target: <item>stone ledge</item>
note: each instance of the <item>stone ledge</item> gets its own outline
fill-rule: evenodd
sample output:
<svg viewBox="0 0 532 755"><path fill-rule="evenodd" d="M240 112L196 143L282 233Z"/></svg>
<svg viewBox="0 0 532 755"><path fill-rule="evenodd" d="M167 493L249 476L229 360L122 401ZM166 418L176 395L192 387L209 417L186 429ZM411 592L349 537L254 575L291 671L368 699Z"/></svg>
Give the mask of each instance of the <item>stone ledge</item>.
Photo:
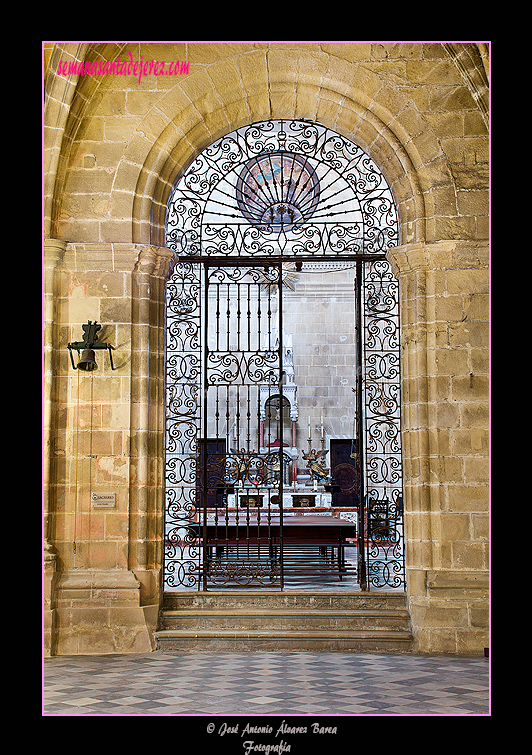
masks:
<svg viewBox="0 0 532 755"><path fill-rule="evenodd" d="M428 570L426 574L426 587L432 590L437 589L484 590L488 590L489 586L489 576L487 572L471 571Z"/></svg>
<svg viewBox="0 0 532 755"><path fill-rule="evenodd" d="M64 573L60 576L58 585L59 589L85 589L89 588L100 589L140 589L140 583L132 572L125 570L73 570Z"/></svg>
<svg viewBox="0 0 532 755"><path fill-rule="evenodd" d="M64 267L71 270L117 272L131 273L138 268L139 264L148 265L146 272L153 274L157 277L166 278L171 260L178 257L175 252L165 247L158 247L150 244L113 242L63 242L50 239L45 240L47 253L52 265L62 261Z"/></svg>
<svg viewBox="0 0 532 755"><path fill-rule="evenodd" d="M472 240L443 240L433 243L418 242L391 248L387 252L387 259L391 266L393 274L397 279L420 271L424 272L440 270L471 268L477 269L487 267L489 260L489 242Z"/></svg>
<svg viewBox="0 0 532 755"><path fill-rule="evenodd" d="M59 576L56 591L56 603L58 607L67 604L78 605L82 603L88 607L120 605L129 605L135 607L140 606L140 589L141 585L133 573L125 570L104 570L100 571L82 570L77 571L73 570Z"/></svg>

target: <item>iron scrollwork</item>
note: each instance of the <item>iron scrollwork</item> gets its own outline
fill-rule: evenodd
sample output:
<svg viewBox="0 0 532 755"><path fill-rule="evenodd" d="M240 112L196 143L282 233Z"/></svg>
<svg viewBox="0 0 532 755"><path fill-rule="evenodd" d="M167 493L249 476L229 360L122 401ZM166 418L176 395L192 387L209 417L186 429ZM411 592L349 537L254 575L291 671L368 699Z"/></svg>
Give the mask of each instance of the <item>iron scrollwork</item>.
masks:
<svg viewBox="0 0 532 755"><path fill-rule="evenodd" d="M261 386L277 386L281 372L281 350L264 338L274 325L271 303L281 289L281 262L363 260L362 338L363 412L363 489L360 493L366 502L368 581L374 587L395 587L404 583L404 564L400 416L398 285L384 256L387 250L398 243L398 218L392 194L381 172L368 155L354 143L320 124L302 120L270 120L240 128L206 148L185 171L172 192L167 208L166 243L179 260L168 279L166 294L166 547L165 584L168 589L198 587L207 572L211 584L250 584L267 582L278 573L279 563L225 558L225 563L208 558L202 550L200 528L206 495L222 490L224 495L236 483L275 488L279 483L282 453L260 454L250 441L250 407ZM239 442L218 457L214 453L202 460L202 443L212 427L224 427L229 438L230 403L236 415L233 431ZM256 321L258 332L250 336L249 321ZM247 319L248 336L241 324Z"/></svg>
<svg viewBox="0 0 532 755"><path fill-rule="evenodd" d="M405 584L404 528L402 498L402 464L400 426L400 387L398 285L386 260L366 262L364 281L364 318L363 340L365 375L364 407L365 433L365 472L367 489L366 498L368 583L375 588L396 588Z"/></svg>
<svg viewBox="0 0 532 755"><path fill-rule="evenodd" d="M402 495L394 489L391 501L384 492L384 498L380 499L370 497L378 495L377 490L370 491L367 513L368 531L368 582L375 588L389 588L394 589L404 585L403 515Z"/></svg>
<svg viewBox="0 0 532 755"><path fill-rule="evenodd" d="M166 510L165 525L165 583L167 588L197 586L199 571L200 547L195 527L199 514L196 482L198 475L197 461L198 445L198 424L201 417L201 352L200 348L201 328L201 267L180 261L176 266L166 288L166 458L165 481Z"/></svg>
<svg viewBox="0 0 532 755"><path fill-rule="evenodd" d="M166 221L166 245L180 254L190 256L246 256L301 255L342 256L346 254L382 254L397 241L397 217L392 195L381 173L366 153L347 139L317 123L281 120L264 122L241 128L222 138L201 153L182 177L170 199Z"/></svg>

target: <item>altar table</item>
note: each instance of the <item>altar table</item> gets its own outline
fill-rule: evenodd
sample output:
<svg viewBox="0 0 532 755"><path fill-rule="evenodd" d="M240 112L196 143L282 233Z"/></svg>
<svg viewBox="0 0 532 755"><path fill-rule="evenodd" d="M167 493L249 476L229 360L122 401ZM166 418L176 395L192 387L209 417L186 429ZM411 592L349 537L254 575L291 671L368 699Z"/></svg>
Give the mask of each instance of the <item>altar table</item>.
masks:
<svg viewBox="0 0 532 755"><path fill-rule="evenodd" d="M243 516L227 518L221 516L216 520L208 521L204 530L202 525L197 525L198 536L205 532L207 550L211 557L214 552L218 558L222 557L225 549L239 549L241 553L246 549L269 548L271 556L277 557L282 543L284 568L291 573L309 573L316 574L337 569L340 580L345 572L345 548L348 540L356 538L356 525L352 522L330 516L284 516L282 525L279 517L272 517L268 520L267 514L261 515ZM309 558L307 548L318 549L320 559Z"/></svg>

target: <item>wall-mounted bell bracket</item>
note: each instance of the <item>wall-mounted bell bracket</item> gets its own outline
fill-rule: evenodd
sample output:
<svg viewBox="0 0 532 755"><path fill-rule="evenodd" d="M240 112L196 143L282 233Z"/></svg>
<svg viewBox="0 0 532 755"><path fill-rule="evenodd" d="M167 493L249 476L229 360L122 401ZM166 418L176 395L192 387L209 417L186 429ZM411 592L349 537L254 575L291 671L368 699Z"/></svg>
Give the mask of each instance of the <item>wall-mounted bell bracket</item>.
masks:
<svg viewBox="0 0 532 755"><path fill-rule="evenodd" d="M95 359L95 350L99 350L104 349L108 350L112 370L114 370L112 355L113 348L110 344L99 341L97 333L101 330L101 325L95 322L89 320L87 324L82 325L83 334L83 341L73 342L68 344L69 353L73 369L79 369L85 371L94 371L98 366ZM72 351L75 350L82 353L77 366L75 366Z"/></svg>

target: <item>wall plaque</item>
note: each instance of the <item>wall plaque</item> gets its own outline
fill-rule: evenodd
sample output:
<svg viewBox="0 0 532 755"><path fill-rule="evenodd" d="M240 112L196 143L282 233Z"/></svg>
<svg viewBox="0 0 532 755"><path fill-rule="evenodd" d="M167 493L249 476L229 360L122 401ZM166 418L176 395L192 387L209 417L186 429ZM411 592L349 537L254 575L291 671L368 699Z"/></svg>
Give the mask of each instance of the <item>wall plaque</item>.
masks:
<svg viewBox="0 0 532 755"><path fill-rule="evenodd" d="M116 493L92 493L91 496L92 508L116 508Z"/></svg>

